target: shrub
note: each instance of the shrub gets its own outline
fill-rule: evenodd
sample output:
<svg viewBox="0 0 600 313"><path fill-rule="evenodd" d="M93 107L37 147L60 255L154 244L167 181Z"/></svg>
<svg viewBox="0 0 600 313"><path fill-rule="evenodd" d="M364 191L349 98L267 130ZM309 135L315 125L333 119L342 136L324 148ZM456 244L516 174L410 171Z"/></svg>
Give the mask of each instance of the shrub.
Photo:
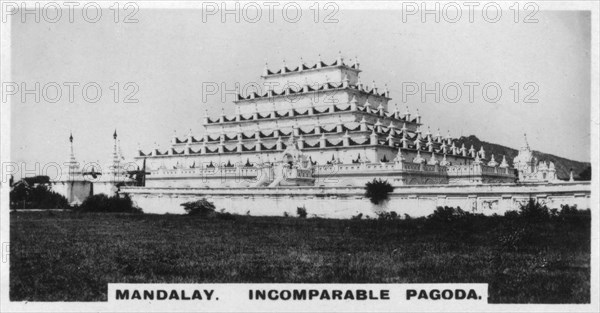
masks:
<svg viewBox="0 0 600 313"><path fill-rule="evenodd" d="M394 188L387 180L378 179L374 179L370 182L367 182L365 188L366 190L365 197L369 198L373 204L379 204L383 201L387 200L389 197L389 193L393 192Z"/></svg>
<svg viewBox="0 0 600 313"><path fill-rule="evenodd" d="M431 220L445 222L451 222L459 219L469 214L469 213L464 211L459 207L456 208L445 206L444 207L438 206L434 212L427 217L428 220Z"/></svg>
<svg viewBox="0 0 600 313"><path fill-rule="evenodd" d="M385 212L377 213L378 217L378 220L396 220L399 218L397 213L395 211L387 212L383 211Z"/></svg>
<svg viewBox="0 0 600 313"><path fill-rule="evenodd" d="M122 196L117 195L110 197L104 194L98 194L87 197L79 207L77 207L77 211L82 212L93 212L116 213L142 213L142 209L135 207L130 197L126 195Z"/></svg>
<svg viewBox="0 0 600 313"><path fill-rule="evenodd" d="M520 216L525 219L532 222L537 222L549 220L550 216L549 209L544 205L534 199L530 198L526 204L520 206Z"/></svg>
<svg viewBox="0 0 600 313"><path fill-rule="evenodd" d="M181 204L184 208L188 215L196 215L204 217L210 217L215 215L215 207L213 203L205 199L207 198L203 198L196 201L183 203Z"/></svg>
<svg viewBox="0 0 600 313"><path fill-rule="evenodd" d="M351 220L361 220L363 216L363 214L361 213L358 214L351 217Z"/></svg>
<svg viewBox="0 0 600 313"><path fill-rule="evenodd" d="M221 212L216 215L218 219L225 220L236 220L236 215L233 214L228 212Z"/></svg>
<svg viewBox="0 0 600 313"><path fill-rule="evenodd" d="M512 220L520 218L519 217L519 212L514 210L509 210L504 213L504 217L505 217Z"/></svg>
<svg viewBox="0 0 600 313"><path fill-rule="evenodd" d="M304 206L302 207L297 207L297 214L299 218L306 218L307 216L307 212L305 207Z"/></svg>
<svg viewBox="0 0 600 313"><path fill-rule="evenodd" d="M587 227L587 223L591 220L591 209L581 210L577 209L577 206L561 205L561 209L556 216L556 220L560 221L560 222L574 225L578 225L582 227Z"/></svg>

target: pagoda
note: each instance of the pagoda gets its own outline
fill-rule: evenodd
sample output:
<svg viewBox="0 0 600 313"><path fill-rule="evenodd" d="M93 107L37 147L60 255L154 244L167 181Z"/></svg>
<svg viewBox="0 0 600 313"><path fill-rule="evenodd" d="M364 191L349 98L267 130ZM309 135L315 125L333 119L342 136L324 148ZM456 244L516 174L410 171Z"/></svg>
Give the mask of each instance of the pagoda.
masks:
<svg viewBox="0 0 600 313"><path fill-rule="evenodd" d="M378 87L375 82L364 84L360 78L361 68L357 58L346 61L340 54L334 62L325 63L320 59L312 65L301 61L292 67L285 63L278 69L269 69L267 64L261 76L265 91L253 90L245 94L238 94L234 104L236 108L233 115L205 116L203 125L205 130L200 136L189 131L185 136L174 135L168 148L162 149L157 146L150 151L139 151L136 161L147 163L146 187L262 187L269 188L285 186L362 186L374 178L384 178L394 185L469 184L515 182L515 174L505 158L499 163L492 154L488 156L482 147L477 150L472 146L468 149L449 135L443 137L438 129L435 134L424 127L418 110L412 112L407 108L401 112L397 105L392 105L388 86Z"/></svg>

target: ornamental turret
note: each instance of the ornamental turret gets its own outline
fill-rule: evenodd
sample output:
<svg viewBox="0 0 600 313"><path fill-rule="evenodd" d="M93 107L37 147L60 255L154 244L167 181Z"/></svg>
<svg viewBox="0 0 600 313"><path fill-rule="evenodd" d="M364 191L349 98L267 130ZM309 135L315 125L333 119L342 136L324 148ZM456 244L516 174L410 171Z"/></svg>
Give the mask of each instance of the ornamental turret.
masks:
<svg viewBox="0 0 600 313"><path fill-rule="evenodd" d="M491 156L491 158L487 165L493 167L499 166L498 165L498 164L495 160L494 155L493 153Z"/></svg>

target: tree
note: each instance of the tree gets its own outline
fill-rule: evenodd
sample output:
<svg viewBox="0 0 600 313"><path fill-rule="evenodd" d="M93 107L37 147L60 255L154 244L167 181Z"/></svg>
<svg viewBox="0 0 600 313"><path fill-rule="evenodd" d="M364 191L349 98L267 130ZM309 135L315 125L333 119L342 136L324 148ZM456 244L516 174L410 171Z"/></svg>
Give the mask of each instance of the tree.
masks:
<svg viewBox="0 0 600 313"><path fill-rule="evenodd" d="M366 190L365 197L369 198L373 204L379 204L389 198L389 193L393 192L394 188L387 180L377 179L373 179L373 181L366 183L365 190Z"/></svg>
<svg viewBox="0 0 600 313"><path fill-rule="evenodd" d="M591 176L592 174L591 169L591 165L588 166L578 174L578 180L590 181L592 177Z"/></svg>

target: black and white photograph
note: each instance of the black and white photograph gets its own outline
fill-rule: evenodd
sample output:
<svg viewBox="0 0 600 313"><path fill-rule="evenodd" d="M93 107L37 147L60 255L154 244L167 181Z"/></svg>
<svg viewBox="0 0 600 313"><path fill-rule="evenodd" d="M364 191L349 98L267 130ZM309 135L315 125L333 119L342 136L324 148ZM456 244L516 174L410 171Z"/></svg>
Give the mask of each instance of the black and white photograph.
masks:
<svg viewBox="0 0 600 313"><path fill-rule="evenodd" d="M599 3L594 1L396 1L1 1L1 232L1 308L3 312L127 311L168 312L423 312L598 311L599 164Z"/></svg>

